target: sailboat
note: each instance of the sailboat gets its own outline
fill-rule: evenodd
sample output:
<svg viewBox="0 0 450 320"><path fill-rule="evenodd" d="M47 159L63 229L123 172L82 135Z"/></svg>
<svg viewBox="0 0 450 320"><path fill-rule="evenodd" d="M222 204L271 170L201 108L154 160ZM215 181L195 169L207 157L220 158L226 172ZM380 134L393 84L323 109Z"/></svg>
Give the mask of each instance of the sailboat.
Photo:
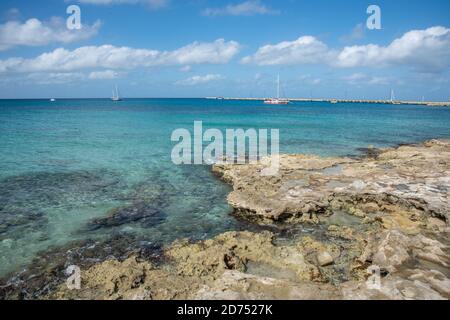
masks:
<svg viewBox="0 0 450 320"><path fill-rule="evenodd" d="M114 101L121 101L122 99L120 98L118 88L116 84L115 89L115 91L113 88L111 100Z"/></svg>
<svg viewBox="0 0 450 320"><path fill-rule="evenodd" d="M278 74L277 83L277 98L270 98L265 100L264 102L265 104L278 105L285 105L289 104L289 100L280 98L280 77Z"/></svg>
<svg viewBox="0 0 450 320"><path fill-rule="evenodd" d="M395 96L394 90L392 89L391 88L391 93L390 102L395 105L397 105L402 104L398 101L396 101Z"/></svg>

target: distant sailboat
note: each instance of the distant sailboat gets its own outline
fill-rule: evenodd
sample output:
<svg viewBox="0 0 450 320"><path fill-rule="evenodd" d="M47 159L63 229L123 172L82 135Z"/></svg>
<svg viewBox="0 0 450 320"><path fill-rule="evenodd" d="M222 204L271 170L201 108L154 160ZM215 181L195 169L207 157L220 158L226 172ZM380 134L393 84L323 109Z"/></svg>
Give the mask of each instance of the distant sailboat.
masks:
<svg viewBox="0 0 450 320"><path fill-rule="evenodd" d="M53 98L52 99L51 97L50 102L55 102L57 100Z"/></svg>
<svg viewBox="0 0 450 320"><path fill-rule="evenodd" d="M115 91L113 88L111 100L114 101L121 101L122 99L120 98L118 88L116 84L115 89Z"/></svg>
<svg viewBox="0 0 450 320"><path fill-rule="evenodd" d="M278 105L285 105L289 104L289 100L280 98L280 77L278 74L277 83L277 98L270 98L265 100L264 102L265 104Z"/></svg>
<svg viewBox="0 0 450 320"><path fill-rule="evenodd" d="M395 94L393 89L391 89L391 93L390 102L393 104L397 105L402 104L398 101L396 101Z"/></svg>

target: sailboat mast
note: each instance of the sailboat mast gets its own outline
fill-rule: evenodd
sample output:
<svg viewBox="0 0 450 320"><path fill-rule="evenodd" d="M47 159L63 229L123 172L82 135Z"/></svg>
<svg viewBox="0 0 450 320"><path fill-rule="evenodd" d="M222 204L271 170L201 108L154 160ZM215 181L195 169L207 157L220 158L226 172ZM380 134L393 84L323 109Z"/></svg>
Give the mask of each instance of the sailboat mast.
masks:
<svg viewBox="0 0 450 320"><path fill-rule="evenodd" d="M280 76L278 73L277 82L277 99L281 98L280 97Z"/></svg>

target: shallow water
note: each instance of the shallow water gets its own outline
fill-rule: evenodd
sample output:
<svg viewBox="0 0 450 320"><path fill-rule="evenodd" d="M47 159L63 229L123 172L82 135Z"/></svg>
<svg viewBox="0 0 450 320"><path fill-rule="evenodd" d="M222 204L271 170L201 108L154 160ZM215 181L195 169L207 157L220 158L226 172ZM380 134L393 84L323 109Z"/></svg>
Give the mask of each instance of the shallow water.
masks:
<svg viewBox="0 0 450 320"><path fill-rule="evenodd" d="M404 143L419 142L429 138L450 137L450 109L412 106L354 104L296 103L286 106L268 106L256 101L220 101L197 99L134 99L116 103L106 100L64 100L53 102L41 100L0 100L0 276L19 270L27 265L38 252L53 246L62 246L70 242L89 238L106 239L113 233L129 234L152 243L166 243L181 237L204 238L239 227L241 223L230 216L231 210L225 200L230 188L212 175L208 166L174 166L170 160L171 149L175 145L170 140L172 130L179 128L193 129L193 121L202 120L205 128L245 128L280 128L281 152L296 153L312 153L326 156L358 154L360 150L369 146L384 147ZM117 214L113 220L101 220L111 213Z"/></svg>

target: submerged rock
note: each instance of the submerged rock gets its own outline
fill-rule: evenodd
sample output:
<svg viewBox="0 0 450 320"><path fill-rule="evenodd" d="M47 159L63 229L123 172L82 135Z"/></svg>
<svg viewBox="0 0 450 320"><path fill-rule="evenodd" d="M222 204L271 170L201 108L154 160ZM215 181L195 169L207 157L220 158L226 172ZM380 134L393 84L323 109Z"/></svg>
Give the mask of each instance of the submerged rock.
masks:
<svg viewBox="0 0 450 320"><path fill-rule="evenodd" d="M67 267L71 265L76 265L83 269L87 269L98 264L106 260L117 259L118 263L132 256L141 261L145 260L151 263L159 263L161 256L161 247L157 244L144 242L137 238L129 234L124 235L118 234L113 234L109 238L101 240L95 240L91 239L76 241L61 247L55 247L39 253L29 266L20 273L11 275L0 279L0 299L41 299L55 291L57 287L66 282L67 276L65 272Z"/></svg>
<svg viewBox="0 0 450 320"><path fill-rule="evenodd" d="M78 206L84 206L103 201L109 201L122 192L122 185L119 176L115 173L104 170L93 171L49 172L40 172L8 177L0 180L0 240L2 237L21 238L25 234L36 232L45 232L48 225L47 209L60 209L72 210Z"/></svg>
<svg viewBox="0 0 450 320"><path fill-rule="evenodd" d="M48 221L44 213L37 210L27 210L19 208L13 207L0 207L0 239L4 238L4 234L7 234L25 232L41 228L45 228Z"/></svg>
<svg viewBox="0 0 450 320"><path fill-rule="evenodd" d="M105 197L110 198L112 192L119 194L121 187L120 177L115 173L104 170L97 171L46 172L33 173L10 177L0 180L0 206L31 207L47 207L67 204L67 199L70 199L72 203L77 199L81 200L85 202L98 200Z"/></svg>
<svg viewBox="0 0 450 320"><path fill-rule="evenodd" d="M139 202L131 205L120 208L114 209L105 217L95 219L88 224L87 228L90 230L94 230L102 228L108 228L115 227L135 222L138 222L145 227L149 227L157 225L165 221L166 216L160 209L155 207L151 204L146 202Z"/></svg>

